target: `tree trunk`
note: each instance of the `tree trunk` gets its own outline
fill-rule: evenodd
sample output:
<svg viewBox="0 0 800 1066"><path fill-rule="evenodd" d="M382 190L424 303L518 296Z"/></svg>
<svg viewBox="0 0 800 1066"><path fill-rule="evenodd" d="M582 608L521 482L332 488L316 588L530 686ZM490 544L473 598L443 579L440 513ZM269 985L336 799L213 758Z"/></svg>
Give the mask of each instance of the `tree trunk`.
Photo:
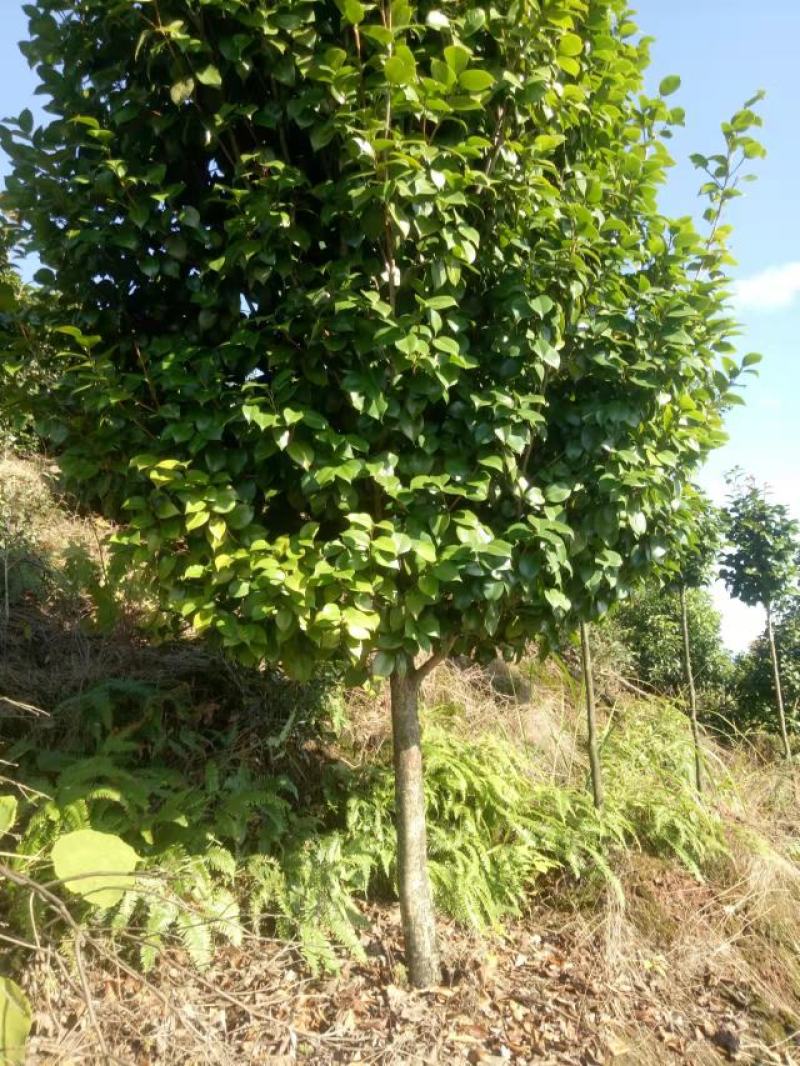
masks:
<svg viewBox="0 0 800 1066"><path fill-rule="evenodd" d="M580 629L582 660L586 705L588 733L588 744L592 789L594 804L597 809L602 807L604 798L601 768L598 750L591 651L589 646L588 631L585 623L581 622Z"/></svg>
<svg viewBox="0 0 800 1066"><path fill-rule="evenodd" d="M779 666L770 604L766 605L768 639L772 663L776 698L781 734L785 756L787 760L791 758L791 749L788 735Z"/></svg>
<svg viewBox="0 0 800 1066"><path fill-rule="evenodd" d="M694 748L695 774L695 783L698 794L702 794L703 790L702 763L699 728L697 717L697 700L693 672L688 619L687 596L686 586L682 584L680 590L681 619L683 639L684 667L689 694L689 709Z"/></svg>
<svg viewBox="0 0 800 1066"><path fill-rule="evenodd" d="M393 733L399 893L407 968L410 983L418 989L438 984L441 975L436 940L435 919L427 865L426 822L418 704L420 677L409 663L408 672L402 678L395 672L391 677L391 706Z"/></svg>

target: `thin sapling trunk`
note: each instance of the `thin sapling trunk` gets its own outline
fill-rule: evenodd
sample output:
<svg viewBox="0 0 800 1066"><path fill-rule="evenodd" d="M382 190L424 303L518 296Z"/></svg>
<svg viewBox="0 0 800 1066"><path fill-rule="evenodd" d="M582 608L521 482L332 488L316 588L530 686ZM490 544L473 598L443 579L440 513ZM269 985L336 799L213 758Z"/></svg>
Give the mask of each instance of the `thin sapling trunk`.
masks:
<svg viewBox="0 0 800 1066"><path fill-rule="evenodd" d="M588 736L588 744L592 790L595 808L601 808L604 800L601 768L598 749L595 698L594 694L592 660L587 628L584 622L580 622L580 632L583 673L586 705Z"/></svg>
<svg viewBox="0 0 800 1066"><path fill-rule="evenodd" d="M692 662L688 618L687 595L686 586L681 583L680 592L681 620L683 639L684 665L685 674L689 695L689 708L694 750L695 772L695 782L698 795L703 792L702 760L699 729L697 715L697 701Z"/></svg>
<svg viewBox="0 0 800 1066"><path fill-rule="evenodd" d="M791 749L789 741L778 658L772 616L771 605L767 602L766 607L768 639L773 670L776 700L781 734L785 756L787 760L791 758Z"/></svg>
<svg viewBox="0 0 800 1066"><path fill-rule="evenodd" d="M427 839L420 724L418 710L421 673L409 662L406 675L392 674L390 683L394 757L398 882L408 977L412 987L423 988L438 984L441 974L436 940L435 919L427 863Z"/></svg>

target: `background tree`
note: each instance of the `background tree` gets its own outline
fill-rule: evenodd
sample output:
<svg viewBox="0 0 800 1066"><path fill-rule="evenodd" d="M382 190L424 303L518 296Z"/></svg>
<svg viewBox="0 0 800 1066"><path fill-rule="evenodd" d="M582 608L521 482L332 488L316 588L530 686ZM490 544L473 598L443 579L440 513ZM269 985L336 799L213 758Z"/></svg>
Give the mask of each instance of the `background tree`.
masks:
<svg viewBox="0 0 800 1066"><path fill-rule="evenodd" d="M691 633L689 622L688 593L690 589L700 589L708 585L712 578L718 553L722 544L722 521L720 513L700 491L693 488L684 497L684 519L680 522L681 536L674 554L674 576L668 579L670 584L677 585L679 598L684 672L694 744L695 762L695 783L699 793L703 789L702 758L699 731L697 697L693 664Z"/></svg>
<svg viewBox="0 0 800 1066"><path fill-rule="evenodd" d="M665 586L653 578L646 582L627 599L617 604L603 623L609 639L619 640L630 655L631 673L654 690L665 695L683 698L686 694L686 679L679 589ZM721 641L721 618L708 589L687 589L686 601L693 670L699 706L712 710L720 710L732 677L733 662Z"/></svg>
<svg viewBox="0 0 800 1066"><path fill-rule="evenodd" d="M51 366L53 351L48 330L45 301L38 287L23 284L12 261L14 230L12 223L0 212L0 398L0 448L13 447L19 450L35 448L39 443L34 426L34 410L38 407L37 399L45 401L52 381Z"/></svg>
<svg viewBox="0 0 800 1066"><path fill-rule="evenodd" d="M410 979L420 986L439 974L425 858L425 819L417 706L422 677L447 653L515 656L531 635L551 634L603 608L649 564L665 538L683 483L704 455L723 440L721 418L741 369L729 356L735 326L725 311L725 233L700 238L688 219L667 220L656 207L670 161L661 134L683 117L663 99L640 95L648 43L637 40L624 2L513 3L503 12L456 1L443 10L405 3L239 2L174 0L163 19L156 5L109 5L103 0L40 0L31 7L31 39L24 50L39 73L51 120L38 129L26 111L2 135L14 167L6 198L21 220L20 241L44 263L38 276L66 342L47 431L60 446L63 469L86 501L127 522L116 550L148 574L167 607L244 659L277 661L301 679L323 658L345 662L354 681L372 672L390 679L396 767L399 887ZM760 120L746 107L724 128L727 147L708 192L717 214L734 190L734 159L761 151L748 132Z"/></svg>
<svg viewBox="0 0 800 1066"><path fill-rule="evenodd" d="M793 594L797 580L800 546L798 522L790 518L787 507L769 501L766 488L758 485L753 478L744 476L741 471L735 469L728 477L729 492L726 513L727 534L729 546L723 554L721 572L727 586L734 596L750 606L762 605L766 612L766 634L772 664L775 699L784 752L787 759L792 757L786 722L780 667L774 632L774 614Z"/></svg>
<svg viewBox="0 0 800 1066"><path fill-rule="evenodd" d="M774 712L775 700L774 673L769 637L766 631L736 661L734 723L739 727L751 727L774 730L775 720ZM800 705L800 602L794 597L781 607L774 622L774 638L780 669L781 689L786 710L787 730L797 731L797 712Z"/></svg>

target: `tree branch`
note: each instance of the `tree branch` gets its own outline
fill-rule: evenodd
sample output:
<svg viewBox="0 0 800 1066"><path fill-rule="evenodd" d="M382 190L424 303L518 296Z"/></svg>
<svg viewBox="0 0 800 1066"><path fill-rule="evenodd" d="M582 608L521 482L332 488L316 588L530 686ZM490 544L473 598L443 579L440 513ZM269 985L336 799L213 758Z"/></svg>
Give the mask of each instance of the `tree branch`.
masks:
<svg viewBox="0 0 800 1066"><path fill-rule="evenodd" d="M444 644L442 648L431 656L428 660L415 670L415 677L420 685L437 666L441 664L448 656L451 649L455 641L455 637L450 637Z"/></svg>

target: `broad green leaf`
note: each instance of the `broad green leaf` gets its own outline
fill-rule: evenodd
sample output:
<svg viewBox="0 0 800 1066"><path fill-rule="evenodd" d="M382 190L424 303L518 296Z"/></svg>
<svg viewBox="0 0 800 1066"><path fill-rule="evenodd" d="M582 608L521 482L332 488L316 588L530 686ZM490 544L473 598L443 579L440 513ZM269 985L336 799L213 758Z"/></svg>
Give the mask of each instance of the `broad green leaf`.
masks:
<svg viewBox="0 0 800 1066"><path fill-rule="evenodd" d="M466 92L482 92L494 85L496 79L492 74L485 70L474 68L464 70L459 76L459 84Z"/></svg>
<svg viewBox="0 0 800 1066"><path fill-rule="evenodd" d="M201 84L214 87L220 87L222 84L222 79L219 71L217 67L213 65L209 65L196 72L196 78Z"/></svg>
<svg viewBox="0 0 800 1066"><path fill-rule="evenodd" d="M346 19L353 25L358 25L363 22L366 12L363 4L358 0L345 0L343 8Z"/></svg>
<svg viewBox="0 0 800 1066"><path fill-rule="evenodd" d="M372 665L372 673L378 677L389 677L393 672L395 665L396 657L389 652L383 651L379 651L374 658Z"/></svg>
<svg viewBox="0 0 800 1066"><path fill-rule="evenodd" d="M25 994L16 982L6 977L0 977L0 1061L5 1066L24 1066L26 1059L26 1045L33 1019L33 1011Z"/></svg>
<svg viewBox="0 0 800 1066"><path fill-rule="evenodd" d="M671 75L666 77L660 82L659 89L659 93L663 98L672 94L681 86L681 78L676 75Z"/></svg>
<svg viewBox="0 0 800 1066"><path fill-rule="evenodd" d="M547 601L554 610L565 612L569 611L572 605L570 599L563 594L560 590L554 589L547 589L544 594Z"/></svg>
<svg viewBox="0 0 800 1066"><path fill-rule="evenodd" d="M0 798L0 837L4 836L15 825L17 814L18 802L16 797L9 795L2 795Z"/></svg>
<svg viewBox="0 0 800 1066"><path fill-rule="evenodd" d="M395 54L387 59L384 70L387 81L396 85L409 85L416 81L417 72L413 53L407 48L399 46Z"/></svg>
<svg viewBox="0 0 800 1066"><path fill-rule="evenodd" d="M467 49L460 45L449 45L444 50L445 60L450 68L454 71L456 75L460 75L466 68L471 58L471 52Z"/></svg>
<svg viewBox="0 0 800 1066"><path fill-rule="evenodd" d="M296 463L305 469L309 469L314 457L314 451L312 447L305 442L298 440L293 440L287 447L286 451Z"/></svg>
<svg viewBox="0 0 800 1066"><path fill-rule="evenodd" d="M544 496L548 503L561 503L567 500L570 496L572 492L569 486L556 484L552 484L544 488Z"/></svg>
<svg viewBox="0 0 800 1066"><path fill-rule="evenodd" d="M558 50L561 56L573 57L579 55L583 50L583 43L580 37L574 33L566 33L560 39L558 45Z"/></svg>
<svg viewBox="0 0 800 1066"><path fill-rule="evenodd" d="M60 879L68 890L80 896L96 907L104 909L114 906L132 886L134 882L131 876L139 860L135 851L117 835L87 829L81 829L59 836L52 849L51 857L56 877Z"/></svg>
<svg viewBox="0 0 800 1066"><path fill-rule="evenodd" d="M180 105L190 99L194 91L195 83L193 77L186 77L175 82L170 89L170 96L174 104Z"/></svg>

